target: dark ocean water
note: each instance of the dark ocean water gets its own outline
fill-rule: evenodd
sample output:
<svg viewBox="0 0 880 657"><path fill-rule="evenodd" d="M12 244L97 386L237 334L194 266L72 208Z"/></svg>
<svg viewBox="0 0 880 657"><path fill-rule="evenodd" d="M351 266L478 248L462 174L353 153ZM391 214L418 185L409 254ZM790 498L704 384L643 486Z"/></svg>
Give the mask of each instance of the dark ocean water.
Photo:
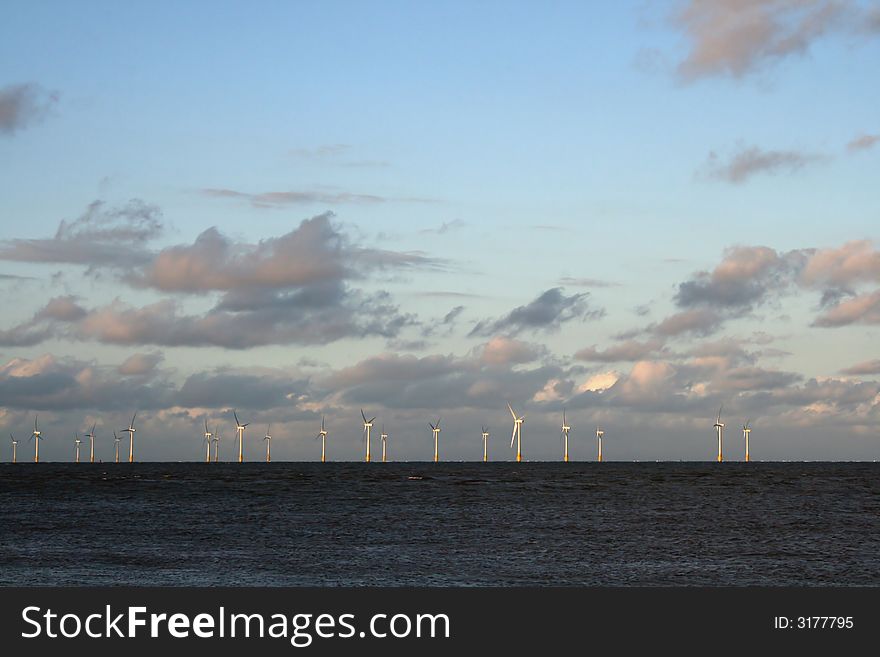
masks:
<svg viewBox="0 0 880 657"><path fill-rule="evenodd" d="M880 586L880 463L488 463L330 463L172 464L32 464L0 465L0 585L344 585L351 586L446 585L865 585Z"/></svg>

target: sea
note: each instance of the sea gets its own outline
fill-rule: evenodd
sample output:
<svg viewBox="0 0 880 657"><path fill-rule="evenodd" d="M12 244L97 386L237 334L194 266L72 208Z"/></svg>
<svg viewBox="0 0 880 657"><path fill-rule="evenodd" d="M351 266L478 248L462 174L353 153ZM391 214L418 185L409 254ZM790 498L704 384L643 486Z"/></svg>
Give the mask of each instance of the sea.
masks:
<svg viewBox="0 0 880 657"><path fill-rule="evenodd" d="M7 586L569 586L880 586L880 463L698 463L694 462L514 463L329 463L275 462L268 463L0 464L0 585Z"/></svg>

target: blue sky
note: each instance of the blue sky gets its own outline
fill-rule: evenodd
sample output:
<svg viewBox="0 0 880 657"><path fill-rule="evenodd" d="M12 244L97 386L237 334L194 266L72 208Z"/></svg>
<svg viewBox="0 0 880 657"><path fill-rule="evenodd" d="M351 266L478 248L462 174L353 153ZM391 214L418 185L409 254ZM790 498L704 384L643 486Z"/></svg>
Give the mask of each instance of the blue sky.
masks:
<svg viewBox="0 0 880 657"><path fill-rule="evenodd" d="M323 410L340 419L339 458L358 457L358 406L370 403L400 437L399 458L429 457L418 436L430 416L446 414L449 458L478 456L479 424L498 424L497 458L505 458L506 400L529 408L532 458L557 458L556 416L565 405L581 430L581 457L593 455L587 428L601 422L619 435L618 459L711 457L711 417L723 401L738 422L760 415L768 458L877 458L877 284L880 280L877 196L880 10L874 2L719 1L687 3L184 3L7 3L0 32L0 267L6 312L0 334L3 388L11 390L0 423L21 434L37 409L57 439L44 447L51 458L67 458L67 435L92 418L108 433L134 405L143 407L146 458L197 458L201 419L227 423L231 405L276 426L278 457L313 458L314 446L304 439ZM55 234L76 219L86 242L98 227L154 226L136 240L102 232L101 245L131 257L116 263ZM292 254L325 253L335 267L325 281L322 261L278 274ZM238 319L269 328L270 337L229 343ZM249 407L232 392L254 379L273 389ZM224 241L207 264L197 238L213 226ZM663 320L690 312L704 324L672 333ZM119 326L124 312L138 310L151 331ZM327 229L317 238L298 231L305 219ZM170 338L192 318L206 319L183 338ZM600 354L621 345L631 347L622 361ZM819 440L831 427L840 440L833 448ZM240 294L265 304L242 310ZM179 404L180 391L199 389L188 404ZM288 234L290 253L271 240ZM325 325L346 322L332 337Z"/></svg>

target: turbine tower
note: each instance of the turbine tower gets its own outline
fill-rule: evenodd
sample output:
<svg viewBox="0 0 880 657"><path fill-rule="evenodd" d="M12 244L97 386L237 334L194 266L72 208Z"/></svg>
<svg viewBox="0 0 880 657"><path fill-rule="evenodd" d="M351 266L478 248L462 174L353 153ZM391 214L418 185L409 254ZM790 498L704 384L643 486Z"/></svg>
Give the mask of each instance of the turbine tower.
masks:
<svg viewBox="0 0 880 657"><path fill-rule="evenodd" d="M751 430L750 425L751 420L749 419L743 426L743 434L745 445L745 461L750 463L750 448L749 450L750 434Z"/></svg>
<svg viewBox="0 0 880 657"><path fill-rule="evenodd" d="M243 433L245 429L248 425L248 423L242 424L237 417L236 410L233 411L236 424L236 428L238 435L238 462L241 463L243 462Z"/></svg>
<svg viewBox="0 0 880 657"><path fill-rule="evenodd" d="M271 460L271 443L272 437L269 432L271 425L268 424L266 434L263 439L266 441L266 461L268 464Z"/></svg>
<svg viewBox="0 0 880 657"><path fill-rule="evenodd" d="M571 428L566 422L565 410L563 408L563 421L561 429L564 440L564 462L569 462L569 433Z"/></svg>
<svg viewBox="0 0 880 657"><path fill-rule="evenodd" d="M12 463L17 463L17 447L18 441L16 441L13 434L10 434L12 449Z"/></svg>
<svg viewBox="0 0 880 657"><path fill-rule="evenodd" d="M328 432L325 428L325 418L322 414L322 419L321 428L316 437L316 439L321 439L321 462L324 463L326 459L326 440Z"/></svg>
<svg viewBox="0 0 880 657"><path fill-rule="evenodd" d="M384 424L383 423L381 435L382 447L382 463L386 462L386 445L388 437L389 437L384 428Z"/></svg>
<svg viewBox="0 0 880 657"><path fill-rule="evenodd" d="M94 424L88 433L84 434L84 437L88 437L90 442L90 463L94 463L94 442L95 436L94 432L96 427L96 423L92 423Z"/></svg>
<svg viewBox="0 0 880 657"><path fill-rule="evenodd" d="M603 454L602 443L604 435L604 430L598 427L597 426L596 433L597 440L598 446L598 450L597 461L602 463L603 459Z"/></svg>
<svg viewBox="0 0 880 657"><path fill-rule="evenodd" d="M439 462L439 435L441 431L440 424L440 418L438 418L436 425L429 423L429 426L432 431L433 435L434 445L434 455L433 459L434 463Z"/></svg>
<svg viewBox="0 0 880 657"><path fill-rule="evenodd" d="M719 409L719 410L714 427L716 430L718 443L717 462L723 462L723 429L724 425L721 421L721 412L723 408L723 404Z"/></svg>
<svg viewBox="0 0 880 657"><path fill-rule="evenodd" d="M489 432L488 427L481 427L482 432L483 450L483 462L488 462L488 444Z"/></svg>
<svg viewBox="0 0 880 657"><path fill-rule="evenodd" d="M522 425L524 421L525 415L518 417L509 402L508 407L514 421L513 430L510 446L512 448L516 440L517 452L516 461L521 463L522 457L521 445L522 441Z"/></svg>
<svg viewBox="0 0 880 657"><path fill-rule="evenodd" d="M370 449L371 443L371 429L373 421L376 419L375 416L368 421L362 408L361 410L364 426L365 444L366 448L365 455L365 462L371 462L371 456Z"/></svg>
<svg viewBox="0 0 880 657"><path fill-rule="evenodd" d="M134 424L137 412L135 412L130 423L129 427L120 431L129 433L130 441L128 462L131 463L133 462L133 436L136 431Z"/></svg>
<svg viewBox="0 0 880 657"><path fill-rule="evenodd" d="M119 444L121 440L117 435L116 430L112 433L114 434L115 452L115 462L119 464Z"/></svg>
<svg viewBox="0 0 880 657"><path fill-rule="evenodd" d="M75 463L80 463L80 445L82 441L75 432Z"/></svg>
<svg viewBox="0 0 880 657"><path fill-rule="evenodd" d="M215 433L212 439L214 446L214 462L217 463L219 459L220 430L219 432L219 428Z"/></svg>
<svg viewBox="0 0 880 657"><path fill-rule="evenodd" d="M205 429L203 441L206 447L206 463L210 463L210 450L213 433L209 431L207 420L205 418Z"/></svg>
<svg viewBox="0 0 880 657"><path fill-rule="evenodd" d="M35 444L35 453L34 462L39 464L39 444L41 440L43 440L41 433L38 428L37 423L37 416L35 415L34 429L31 436L30 440L34 440Z"/></svg>

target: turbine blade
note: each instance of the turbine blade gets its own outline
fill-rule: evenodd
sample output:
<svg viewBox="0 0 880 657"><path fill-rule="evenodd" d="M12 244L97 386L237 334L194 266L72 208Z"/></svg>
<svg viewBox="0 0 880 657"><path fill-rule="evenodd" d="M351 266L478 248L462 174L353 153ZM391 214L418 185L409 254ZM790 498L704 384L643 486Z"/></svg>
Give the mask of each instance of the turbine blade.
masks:
<svg viewBox="0 0 880 657"><path fill-rule="evenodd" d="M376 416L372 417L368 422L372 424L376 418Z"/></svg>
<svg viewBox="0 0 880 657"><path fill-rule="evenodd" d="M361 412L364 423L368 422L367 421L365 414L363 409L361 409Z"/></svg>
<svg viewBox="0 0 880 657"><path fill-rule="evenodd" d="M516 435L516 425L514 425L514 427L511 439L510 446L512 448L514 444L514 442Z"/></svg>
<svg viewBox="0 0 880 657"><path fill-rule="evenodd" d="M235 420L237 426L241 425L240 424L239 420L238 420L236 411L235 410L233 411Z"/></svg>
<svg viewBox="0 0 880 657"><path fill-rule="evenodd" d="M517 417L509 402L508 401L507 405L510 412L513 417L514 420L518 419L517 418Z"/></svg>

